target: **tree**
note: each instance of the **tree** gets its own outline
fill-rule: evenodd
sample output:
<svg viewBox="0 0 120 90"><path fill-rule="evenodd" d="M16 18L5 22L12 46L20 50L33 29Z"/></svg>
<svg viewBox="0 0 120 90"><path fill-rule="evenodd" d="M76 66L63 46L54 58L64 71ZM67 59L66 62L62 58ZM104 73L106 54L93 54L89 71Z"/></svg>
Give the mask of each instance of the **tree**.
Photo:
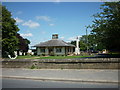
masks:
<svg viewBox="0 0 120 90"><path fill-rule="evenodd" d="M1 56L2 46L2 6L0 2L0 59L2 55Z"/></svg>
<svg viewBox="0 0 120 90"><path fill-rule="evenodd" d="M93 51L97 51L98 47L97 49L96 44L95 37L93 35L89 34L90 35L83 35L80 40L81 43L82 41L82 44L80 43L82 47L84 50L84 51L87 50L87 46L88 48L88 50L91 51L92 50ZM83 45L84 45L84 46L83 47Z"/></svg>
<svg viewBox="0 0 120 90"><path fill-rule="evenodd" d="M118 2L105 2L102 6L101 4L101 8L103 11L92 16L96 17L95 18L94 22L93 20L93 25L91 26L92 30L92 36L93 34L95 38L98 45L102 46L100 47L102 48L110 50L115 50L120 51L120 24L119 26L120 22L120 1Z"/></svg>
<svg viewBox="0 0 120 90"><path fill-rule="evenodd" d="M88 46L88 50L91 51L96 51L104 49L102 48L103 46L96 42L96 40L94 36L95 35L88 34L90 35L85 36L87 35L83 35L80 39L79 46L81 51L86 51L87 50L87 46ZM76 41L71 41L71 45L72 44L76 46ZM86 38L88 38L88 44L86 39Z"/></svg>
<svg viewBox="0 0 120 90"><path fill-rule="evenodd" d="M11 17L11 12L8 11L5 6L2 6L2 57L7 57L8 54L13 55L13 52L18 48L17 44L18 46L18 38L16 37L17 33L19 30L17 26L16 24L15 26L16 21Z"/></svg>
<svg viewBox="0 0 120 90"><path fill-rule="evenodd" d="M28 44L30 44L30 41L27 39L25 39L21 36L19 35L21 34L17 34L17 37L19 41L18 46L18 50L16 51L20 51L24 53L28 53L27 52L29 48Z"/></svg>
<svg viewBox="0 0 120 90"><path fill-rule="evenodd" d="M81 37L82 39L80 39L79 44L80 49L81 51L85 51L86 49L86 44L84 40L81 40L84 38L82 38L82 37L84 36ZM76 41L71 41L71 45L72 44L76 46Z"/></svg>

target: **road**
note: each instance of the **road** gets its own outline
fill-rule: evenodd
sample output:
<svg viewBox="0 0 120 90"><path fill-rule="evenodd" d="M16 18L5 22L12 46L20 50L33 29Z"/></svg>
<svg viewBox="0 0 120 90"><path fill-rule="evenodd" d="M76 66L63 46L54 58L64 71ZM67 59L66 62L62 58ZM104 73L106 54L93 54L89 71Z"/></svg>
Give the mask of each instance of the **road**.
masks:
<svg viewBox="0 0 120 90"><path fill-rule="evenodd" d="M22 79L17 79L3 78L2 81L2 88L118 88L118 84L116 83L97 83L83 82L72 82L58 81L46 81L36 80Z"/></svg>
<svg viewBox="0 0 120 90"><path fill-rule="evenodd" d="M2 76L5 77L21 77L23 78L28 77L32 78L45 79L52 79L67 80L88 81L95 81L100 82L98 81L102 82L100 81L105 82L118 82L118 70L102 69L62 69L64 70L58 69L30 69L14 68L3 68L2 71Z"/></svg>

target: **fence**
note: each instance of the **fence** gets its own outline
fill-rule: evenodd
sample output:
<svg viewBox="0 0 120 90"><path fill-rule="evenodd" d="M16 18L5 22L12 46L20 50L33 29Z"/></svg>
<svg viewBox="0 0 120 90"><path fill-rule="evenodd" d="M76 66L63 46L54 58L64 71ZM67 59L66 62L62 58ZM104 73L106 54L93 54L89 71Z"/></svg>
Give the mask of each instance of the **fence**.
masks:
<svg viewBox="0 0 120 90"><path fill-rule="evenodd" d="M6 59L2 60L2 68L29 68L34 69L32 68L41 69L118 69L120 68L119 65L120 58L77 58L75 59L33 59L35 60L29 59L18 59L14 60Z"/></svg>

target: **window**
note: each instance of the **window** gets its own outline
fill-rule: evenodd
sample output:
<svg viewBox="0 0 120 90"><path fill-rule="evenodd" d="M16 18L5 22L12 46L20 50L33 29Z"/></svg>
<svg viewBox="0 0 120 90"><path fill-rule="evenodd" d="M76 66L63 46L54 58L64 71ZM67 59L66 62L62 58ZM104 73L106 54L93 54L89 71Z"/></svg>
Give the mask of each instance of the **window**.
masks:
<svg viewBox="0 0 120 90"><path fill-rule="evenodd" d="M58 53L62 52L62 48L56 48L56 52Z"/></svg>
<svg viewBox="0 0 120 90"><path fill-rule="evenodd" d="M71 52L71 48L69 46L68 51L69 52Z"/></svg>
<svg viewBox="0 0 120 90"><path fill-rule="evenodd" d="M41 48L40 51L43 53L45 53L45 48Z"/></svg>

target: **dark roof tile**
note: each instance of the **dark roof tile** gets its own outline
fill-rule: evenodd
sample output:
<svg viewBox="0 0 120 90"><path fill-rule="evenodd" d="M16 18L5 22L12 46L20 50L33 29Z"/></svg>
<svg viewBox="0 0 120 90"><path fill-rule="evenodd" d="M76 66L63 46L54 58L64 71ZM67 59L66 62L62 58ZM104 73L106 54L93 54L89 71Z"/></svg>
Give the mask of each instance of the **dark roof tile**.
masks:
<svg viewBox="0 0 120 90"><path fill-rule="evenodd" d="M41 43L34 46L35 47L44 47L49 46L47 47L56 46L65 46L76 47L74 45L67 43L62 40L54 39L44 42Z"/></svg>

